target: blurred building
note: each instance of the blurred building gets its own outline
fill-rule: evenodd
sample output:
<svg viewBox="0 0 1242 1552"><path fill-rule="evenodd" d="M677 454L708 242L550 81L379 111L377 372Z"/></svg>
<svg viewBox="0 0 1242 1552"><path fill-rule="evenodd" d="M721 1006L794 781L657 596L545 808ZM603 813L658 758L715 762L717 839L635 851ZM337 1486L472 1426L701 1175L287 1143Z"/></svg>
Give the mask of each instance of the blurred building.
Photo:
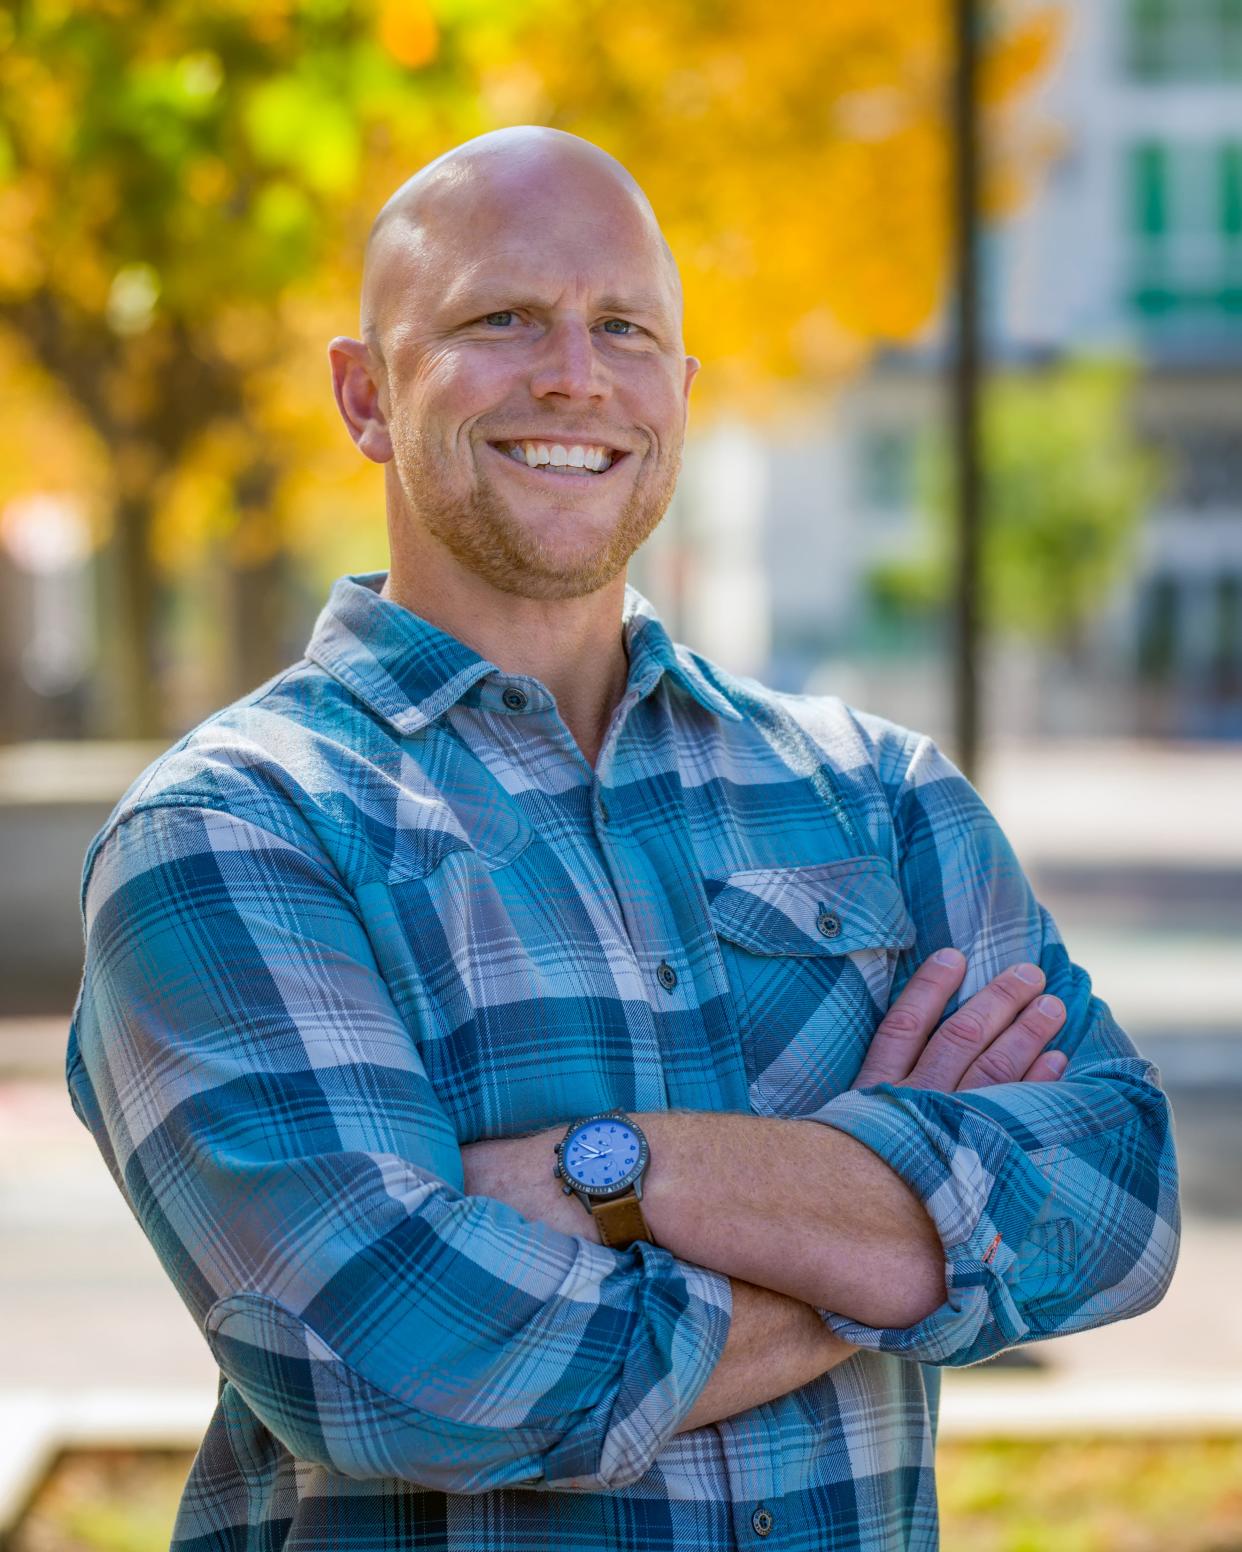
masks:
<svg viewBox="0 0 1242 1552"><path fill-rule="evenodd" d="M1033 649L994 644L989 658L989 727L1006 731L1239 737L1242 729L1242 0L1065 0L1068 34L1058 62L1031 109L1059 129L1062 147L1028 207L985 238L988 348L993 360L1015 367L1076 354L1123 354L1141 363L1136 415L1141 434L1163 453L1170 478L1144 523L1138 568L1101 606L1088 632L1084 671L1072 673ZM917 351L889 355L843 396L823 434L776 444L737 431L729 440L734 468L744 466L755 540L730 543L740 577L759 565L766 571L766 627L737 642L735 616L695 606L703 518L681 510L683 597L676 599L688 638L746 671L768 675L789 689L827 689L916 725L942 730L948 720L942 646L878 619L866 581L877 563L908 552L920 540L915 473L919 440L946 415L938 351L933 340ZM664 579L656 555L644 576L658 596ZM697 464L714 453L699 448L687 467L691 503ZM709 591L730 591L716 576Z"/></svg>

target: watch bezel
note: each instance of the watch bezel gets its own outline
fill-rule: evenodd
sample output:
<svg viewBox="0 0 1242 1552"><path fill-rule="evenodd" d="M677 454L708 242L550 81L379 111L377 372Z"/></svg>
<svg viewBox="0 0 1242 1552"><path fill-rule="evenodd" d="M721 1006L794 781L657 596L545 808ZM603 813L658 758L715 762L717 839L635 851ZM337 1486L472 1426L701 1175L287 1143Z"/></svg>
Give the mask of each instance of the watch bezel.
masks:
<svg viewBox="0 0 1242 1552"><path fill-rule="evenodd" d="M578 1119L572 1124L557 1147L558 1158L557 1170L564 1182L578 1194L598 1201L611 1199L623 1195L639 1182L649 1162L649 1146L645 1133L629 1115L622 1111L614 1109ZM580 1181L569 1172L565 1162L567 1150L575 1135L590 1124L606 1120L620 1120L637 1136L639 1147L636 1161L621 1179L608 1186L594 1186Z"/></svg>

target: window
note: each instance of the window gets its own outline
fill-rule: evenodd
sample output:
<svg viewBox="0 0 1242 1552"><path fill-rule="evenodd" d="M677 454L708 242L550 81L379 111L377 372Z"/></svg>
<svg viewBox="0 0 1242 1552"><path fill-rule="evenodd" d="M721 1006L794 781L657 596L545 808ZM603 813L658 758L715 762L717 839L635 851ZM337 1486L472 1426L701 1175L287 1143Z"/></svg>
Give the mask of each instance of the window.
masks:
<svg viewBox="0 0 1242 1552"><path fill-rule="evenodd" d="M907 510L914 504L915 468L915 441L912 431L892 426L872 426L862 432L859 445L858 480L859 499L866 509L892 513Z"/></svg>
<svg viewBox="0 0 1242 1552"><path fill-rule="evenodd" d="M1212 675L1215 688L1222 696L1236 696L1242 685L1242 576L1223 574L1215 580L1215 614L1212 650Z"/></svg>
<svg viewBox="0 0 1242 1552"><path fill-rule="evenodd" d="M1146 680L1158 682L1169 679L1176 665L1181 609L1180 591L1175 580L1167 575L1159 575L1149 582L1141 601L1138 649L1140 675Z"/></svg>
<svg viewBox="0 0 1242 1552"><path fill-rule="evenodd" d="M1164 504L1184 512L1235 510L1242 506L1242 436L1235 425L1183 425L1154 433L1152 440L1167 461L1169 473L1169 486L1162 499Z"/></svg>
<svg viewBox="0 0 1242 1552"><path fill-rule="evenodd" d="M1242 0L1128 0L1125 40L1127 74L1141 82L1227 82L1242 79Z"/></svg>
<svg viewBox="0 0 1242 1552"><path fill-rule="evenodd" d="M1233 318L1242 324L1242 141L1165 143L1147 140L1130 147L1128 172L1131 261L1131 305L1147 320L1196 317L1216 323Z"/></svg>

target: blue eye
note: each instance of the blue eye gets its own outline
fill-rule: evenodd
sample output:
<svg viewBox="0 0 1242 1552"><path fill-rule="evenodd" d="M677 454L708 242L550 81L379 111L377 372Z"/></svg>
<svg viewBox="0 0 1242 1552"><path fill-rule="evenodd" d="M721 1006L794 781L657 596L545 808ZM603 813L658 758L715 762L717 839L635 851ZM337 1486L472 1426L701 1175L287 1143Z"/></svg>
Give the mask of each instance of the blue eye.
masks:
<svg viewBox="0 0 1242 1552"><path fill-rule="evenodd" d="M491 313L485 316L483 322L500 327L505 327L514 320L515 314L511 311L506 310Z"/></svg>
<svg viewBox="0 0 1242 1552"><path fill-rule="evenodd" d="M614 318L606 320L603 326L604 330L615 334L623 331L628 334L628 332L634 330L636 326L627 320L617 319Z"/></svg>

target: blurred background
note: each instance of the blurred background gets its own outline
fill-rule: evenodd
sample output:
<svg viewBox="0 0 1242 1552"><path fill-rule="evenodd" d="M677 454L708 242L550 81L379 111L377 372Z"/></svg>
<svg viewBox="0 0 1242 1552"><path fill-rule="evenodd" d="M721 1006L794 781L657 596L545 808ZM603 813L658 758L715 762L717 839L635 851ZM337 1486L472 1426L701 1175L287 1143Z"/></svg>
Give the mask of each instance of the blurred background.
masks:
<svg viewBox="0 0 1242 1552"><path fill-rule="evenodd" d="M1242 0L848 0L777 7L761 0L233 0L22 0L0 12L0 1543L31 1549L165 1546L181 1479L215 1397L211 1360L67 1105L60 1065L83 956L77 890L86 846L131 778L184 731L300 656L333 578L387 566L381 478L351 446L332 405L325 341L356 330L360 256L373 212L412 169L464 137L499 125L539 121L586 135L617 154L646 186L684 271L687 347L703 359L680 491L630 573L679 637L730 667L794 692L829 693L941 737L991 802L1067 941L1173 1094L1186 1187L1184 1255L1169 1298L1149 1316L947 1377L944 1420L946 1546L1039 1550L1242 1548L1242 626Z"/></svg>

